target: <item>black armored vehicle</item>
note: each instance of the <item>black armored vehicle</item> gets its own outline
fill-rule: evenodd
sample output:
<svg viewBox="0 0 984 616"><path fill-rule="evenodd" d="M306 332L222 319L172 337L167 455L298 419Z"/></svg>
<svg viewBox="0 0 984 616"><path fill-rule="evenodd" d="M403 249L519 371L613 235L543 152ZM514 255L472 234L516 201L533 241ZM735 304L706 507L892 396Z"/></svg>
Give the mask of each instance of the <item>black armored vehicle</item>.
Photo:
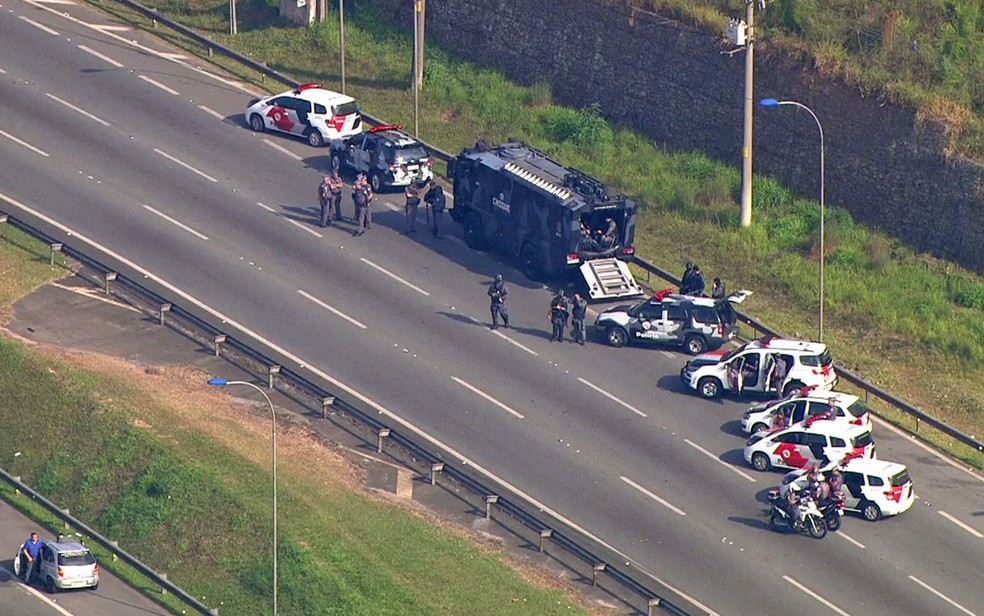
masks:
<svg viewBox="0 0 984 616"><path fill-rule="evenodd" d="M634 202L580 171L563 165L539 151L520 142L491 145L479 141L474 148L467 148L448 163L448 172L454 182L452 218L463 225L463 233L468 246L475 250L496 249L518 259L521 270L532 279L555 278L577 269L584 275L591 297L597 299L642 294L622 259L633 256L637 208Z"/></svg>

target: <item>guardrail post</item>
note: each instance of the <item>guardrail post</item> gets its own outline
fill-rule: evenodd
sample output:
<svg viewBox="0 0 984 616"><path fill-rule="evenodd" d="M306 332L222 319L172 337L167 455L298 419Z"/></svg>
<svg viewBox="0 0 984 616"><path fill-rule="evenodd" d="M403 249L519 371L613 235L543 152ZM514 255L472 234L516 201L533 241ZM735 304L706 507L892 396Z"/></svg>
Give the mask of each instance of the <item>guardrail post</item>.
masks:
<svg viewBox="0 0 984 616"><path fill-rule="evenodd" d="M157 27L157 21L156 19L152 19L152 28L156 29Z"/></svg>
<svg viewBox="0 0 984 616"><path fill-rule="evenodd" d="M499 496L497 495L485 495L485 518L490 520L491 514L492 506L498 502Z"/></svg>
<svg viewBox="0 0 984 616"><path fill-rule="evenodd" d="M648 616L655 616L656 610L661 604L661 598L652 598L647 601L648 612Z"/></svg>
<svg viewBox="0 0 984 616"><path fill-rule="evenodd" d="M167 594L167 590L165 586L161 586L161 592L162 596ZM167 574L165 573L159 573L159 575L163 580L167 581Z"/></svg>
<svg viewBox="0 0 984 616"><path fill-rule="evenodd" d="M228 335L220 334L215 336L213 341L214 347L214 353L215 357L219 357L220 353L220 345L226 341Z"/></svg>
<svg viewBox="0 0 984 616"><path fill-rule="evenodd" d="M108 296L110 293L110 282L117 280L117 272L108 272L104 274L104 293Z"/></svg>
<svg viewBox="0 0 984 616"><path fill-rule="evenodd" d="M606 568L606 564L604 563L593 564L592 581L593 586L597 586L599 573L604 572Z"/></svg>
<svg viewBox="0 0 984 616"><path fill-rule="evenodd" d="M272 389L274 388L274 381L275 375L279 374L281 367L280 365L273 365L268 367L268 378L269 388Z"/></svg>
<svg viewBox="0 0 984 616"><path fill-rule="evenodd" d="M444 462L431 464L430 475L430 482L432 486L436 485L436 477L437 473L443 472L444 466Z"/></svg>
<svg viewBox="0 0 984 616"><path fill-rule="evenodd" d="M163 327L165 318L165 313L169 312L172 307L172 303L165 303L160 306L159 311L159 323Z"/></svg>
<svg viewBox="0 0 984 616"><path fill-rule="evenodd" d="M915 428L915 432L919 433L920 423L920 418L919 416L915 416L915 422L916 426Z"/></svg>
<svg viewBox="0 0 984 616"><path fill-rule="evenodd" d="M62 252L63 244L59 243L52 243L48 246L50 247L49 263L52 268L54 266L55 254Z"/></svg>
<svg viewBox="0 0 984 616"><path fill-rule="evenodd" d="M70 510L69 508L65 508L61 510L65 515L66 517L70 515ZM68 522L66 522L68 521L64 522L64 527L66 530L71 528Z"/></svg>
<svg viewBox="0 0 984 616"><path fill-rule="evenodd" d="M322 417L325 421L328 417L329 411L329 407L333 406L335 402L335 396L327 396L322 399Z"/></svg>
<svg viewBox="0 0 984 616"><path fill-rule="evenodd" d="M213 48L210 46L208 46L207 49L207 55L209 58L213 57Z"/></svg>
<svg viewBox="0 0 984 616"><path fill-rule="evenodd" d="M383 439L390 436L390 428L382 428L378 430L377 437L377 453L383 453Z"/></svg>
<svg viewBox="0 0 984 616"><path fill-rule="evenodd" d="M539 532L539 536L538 549L540 553L544 553L544 540L551 538L553 531L552 529L544 529Z"/></svg>
<svg viewBox="0 0 984 616"><path fill-rule="evenodd" d="M6 223L8 222L8 215L6 214L0 214L0 237L2 237L3 228Z"/></svg>

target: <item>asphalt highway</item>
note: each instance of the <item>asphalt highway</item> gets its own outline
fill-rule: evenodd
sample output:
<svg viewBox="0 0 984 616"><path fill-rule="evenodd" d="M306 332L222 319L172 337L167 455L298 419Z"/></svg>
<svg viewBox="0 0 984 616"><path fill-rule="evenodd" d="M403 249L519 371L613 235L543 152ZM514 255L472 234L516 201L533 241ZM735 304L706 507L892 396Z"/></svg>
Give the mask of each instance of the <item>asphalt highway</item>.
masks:
<svg viewBox="0 0 984 616"><path fill-rule="evenodd" d="M323 229L316 226L316 187L327 165L327 151L284 136L251 133L242 120L249 89L198 68L198 61L75 3L4 0L0 14L0 193L1 208L51 229L71 229L73 246L111 259L184 305L192 303L242 336L271 344L335 392L355 398L458 459L462 459L616 550L641 570L660 579L713 614L984 614L984 480L880 423L874 429L879 457L908 464L919 499L909 513L873 524L848 516L842 531L820 541L774 533L767 528L765 492L782 478L780 473L757 473L743 464L738 419L748 402L706 402L681 388L677 374L686 357L674 351L550 343L546 313L551 291L528 280L496 256L469 251L448 216L446 238L433 239L421 219L417 235L404 236L401 194L378 196L372 229L363 237L351 237L352 225ZM486 288L496 271L502 271L510 288L511 329L490 331ZM351 217L354 207L346 194L342 213Z"/></svg>

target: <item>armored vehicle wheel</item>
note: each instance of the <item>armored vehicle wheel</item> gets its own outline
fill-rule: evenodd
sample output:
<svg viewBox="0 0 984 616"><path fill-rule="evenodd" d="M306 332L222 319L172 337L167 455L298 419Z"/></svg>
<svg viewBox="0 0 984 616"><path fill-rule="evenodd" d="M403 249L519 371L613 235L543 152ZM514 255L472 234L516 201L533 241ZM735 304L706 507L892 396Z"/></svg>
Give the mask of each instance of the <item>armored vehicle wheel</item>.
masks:
<svg viewBox="0 0 984 616"><path fill-rule="evenodd" d="M520 254L520 265L523 272L530 280L537 281L542 281L542 274L539 261L538 253L533 245L528 243L523 245Z"/></svg>
<svg viewBox="0 0 984 616"><path fill-rule="evenodd" d="M475 213L471 213L466 216L463 225L463 232L466 243L471 249L480 251L485 249L488 243L484 233L481 217Z"/></svg>

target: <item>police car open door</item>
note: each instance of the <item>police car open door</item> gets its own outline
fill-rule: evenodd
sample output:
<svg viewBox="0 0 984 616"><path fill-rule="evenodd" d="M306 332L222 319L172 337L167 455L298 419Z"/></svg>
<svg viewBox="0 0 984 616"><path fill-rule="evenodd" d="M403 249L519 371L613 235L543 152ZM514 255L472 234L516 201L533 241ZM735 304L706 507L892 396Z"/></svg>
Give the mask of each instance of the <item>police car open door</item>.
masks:
<svg viewBox="0 0 984 616"><path fill-rule="evenodd" d="M594 300L627 297L642 295L643 291L636 282L627 264L623 261L613 257L588 260L579 267L580 271L587 285L590 297Z"/></svg>

